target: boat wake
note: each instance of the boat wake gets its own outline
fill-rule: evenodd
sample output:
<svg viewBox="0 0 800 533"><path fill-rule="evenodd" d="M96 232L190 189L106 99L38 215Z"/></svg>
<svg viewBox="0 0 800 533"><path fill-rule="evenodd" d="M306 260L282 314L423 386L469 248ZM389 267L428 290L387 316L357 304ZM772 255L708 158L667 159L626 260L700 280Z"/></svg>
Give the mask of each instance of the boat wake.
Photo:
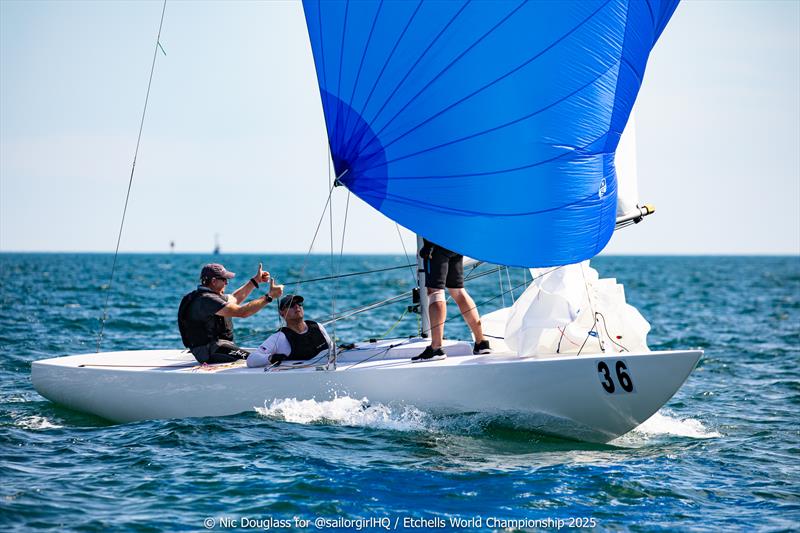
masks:
<svg viewBox="0 0 800 533"><path fill-rule="evenodd" d="M721 433L708 428L699 420L691 418L681 419L663 410L656 413L629 433L614 440L611 444L626 446L638 446L651 441L660 437L683 437L695 439L707 439L723 437Z"/></svg>
<svg viewBox="0 0 800 533"><path fill-rule="evenodd" d="M288 422L306 424L332 424L348 426L405 431L428 431L432 429L432 423L430 415L411 406L392 407L381 404L371 405L366 398L357 399L346 396L327 401L287 399L277 399L262 408L257 407L256 411L263 416Z"/></svg>
<svg viewBox="0 0 800 533"><path fill-rule="evenodd" d="M343 396L328 401L302 400L291 398L274 400L270 403L255 409L259 414L271 419L300 424L328 424L412 432L424 432L466 434L480 433L494 422L504 427L503 421L476 414L441 419L412 406L391 406L383 404L371 404L367 398L360 399ZM638 446L655 438L666 436L706 439L723 437L720 433L706 427L698 420L690 418L683 419L673 416L668 412L658 412L629 433L615 440L610 444L624 446ZM517 429L509 420L508 429Z"/></svg>

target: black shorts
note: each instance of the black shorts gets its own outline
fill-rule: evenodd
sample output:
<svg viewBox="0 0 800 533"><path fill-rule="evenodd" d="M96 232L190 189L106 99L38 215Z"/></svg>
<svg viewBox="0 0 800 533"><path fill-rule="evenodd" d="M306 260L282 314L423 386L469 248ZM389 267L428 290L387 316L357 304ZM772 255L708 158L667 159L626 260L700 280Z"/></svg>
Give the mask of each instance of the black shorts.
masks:
<svg viewBox="0 0 800 533"><path fill-rule="evenodd" d="M463 256L449 251L435 245L430 259L423 259L426 278L426 287L434 289L455 288L464 288L463 261Z"/></svg>

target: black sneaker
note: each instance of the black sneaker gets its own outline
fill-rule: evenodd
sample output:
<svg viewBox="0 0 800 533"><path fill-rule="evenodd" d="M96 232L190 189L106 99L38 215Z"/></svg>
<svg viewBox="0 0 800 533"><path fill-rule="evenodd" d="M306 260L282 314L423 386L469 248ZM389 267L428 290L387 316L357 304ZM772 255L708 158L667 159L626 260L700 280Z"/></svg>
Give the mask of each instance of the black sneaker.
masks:
<svg viewBox="0 0 800 533"><path fill-rule="evenodd" d="M442 348L433 349L432 346L428 346L422 353L416 356L411 358L412 363L423 362L442 360L447 357L446 354Z"/></svg>
<svg viewBox="0 0 800 533"><path fill-rule="evenodd" d="M475 342L473 350L473 354L477 355L482 354L490 354L492 351L488 340L485 339L480 342Z"/></svg>

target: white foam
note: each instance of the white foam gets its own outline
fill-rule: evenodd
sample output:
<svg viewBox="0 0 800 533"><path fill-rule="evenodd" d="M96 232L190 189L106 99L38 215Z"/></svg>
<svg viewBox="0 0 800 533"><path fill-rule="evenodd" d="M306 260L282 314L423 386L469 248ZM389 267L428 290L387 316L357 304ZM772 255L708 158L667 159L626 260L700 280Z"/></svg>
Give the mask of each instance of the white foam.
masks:
<svg viewBox="0 0 800 533"><path fill-rule="evenodd" d="M405 431L425 431L431 429L431 422L427 414L411 406L390 407L382 404L370 405L366 398L358 399L346 396L327 401L284 399L273 400L271 404L255 410L261 415L289 422L305 424L322 423L332 423L341 425Z"/></svg>
<svg viewBox="0 0 800 533"><path fill-rule="evenodd" d="M48 419L38 416L27 416L15 420L15 425L24 429L34 430L55 429L62 428L63 426L51 423Z"/></svg>
<svg viewBox="0 0 800 533"><path fill-rule="evenodd" d="M632 433L645 436L670 435L700 439L717 438L723 436L719 433L708 429L698 420L690 418L682 419L670 416L669 412L661 412L660 410L632 431Z"/></svg>
<svg viewBox="0 0 800 533"><path fill-rule="evenodd" d="M382 404L370 404L367 398L358 399L343 395L327 401L307 400L299 400L291 398L273 400L270 404L255 408L260 415L274 419L301 424L334 424L348 426L405 431L416 431L470 434L483 428L491 416L476 414L443 419L437 418L410 405L390 406ZM721 434L707 428L698 420L690 418L682 419L671 416L670 412L663 411L656 413L632 431L613 441L619 445L639 445L645 440L662 435L669 435L699 439L719 438Z"/></svg>

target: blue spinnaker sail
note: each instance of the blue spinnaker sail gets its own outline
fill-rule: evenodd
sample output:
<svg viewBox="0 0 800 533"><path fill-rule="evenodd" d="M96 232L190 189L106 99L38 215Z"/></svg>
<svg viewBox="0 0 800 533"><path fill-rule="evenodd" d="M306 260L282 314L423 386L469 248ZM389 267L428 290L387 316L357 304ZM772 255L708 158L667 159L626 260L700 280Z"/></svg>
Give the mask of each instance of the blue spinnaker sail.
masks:
<svg viewBox="0 0 800 533"><path fill-rule="evenodd" d="M615 226L616 199L615 150L637 95L649 53L679 0L523 1L370 1L303 0L335 172L353 193L393 220L436 243L469 256L499 264L542 267L574 263L597 255L607 243Z"/></svg>

